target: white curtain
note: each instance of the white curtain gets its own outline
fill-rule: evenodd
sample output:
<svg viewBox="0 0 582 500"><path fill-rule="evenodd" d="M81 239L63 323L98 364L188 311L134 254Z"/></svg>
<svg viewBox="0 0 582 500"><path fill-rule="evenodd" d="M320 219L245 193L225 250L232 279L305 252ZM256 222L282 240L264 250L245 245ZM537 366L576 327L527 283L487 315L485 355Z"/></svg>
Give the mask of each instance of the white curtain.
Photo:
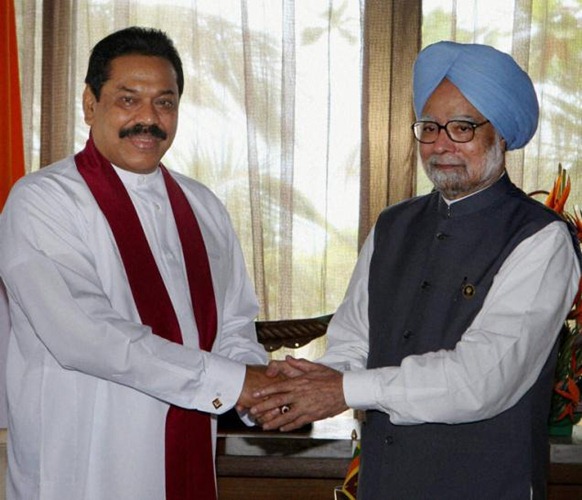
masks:
<svg viewBox="0 0 582 500"><path fill-rule="evenodd" d="M360 245L383 207L431 188L417 165L415 145L408 125L413 121L411 101L411 67L420 46L443 39L489 43L512 54L531 75L539 92L542 109L539 132L525 151L510 153L507 161L512 179L527 191L549 188L559 162L570 168L573 179L572 201L582 193L580 157L582 122L582 0L158 0L23 0L15 3L18 22L27 167L31 171L82 148L88 132L81 115L80 99L90 48L109 32L132 24L160 27L173 38L183 58L186 80L178 137L164 161L167 166L197 178L212 188L227 206L242 243L250 273L260 301L262 319L300 318L333 313L342 299Z"/></svg>

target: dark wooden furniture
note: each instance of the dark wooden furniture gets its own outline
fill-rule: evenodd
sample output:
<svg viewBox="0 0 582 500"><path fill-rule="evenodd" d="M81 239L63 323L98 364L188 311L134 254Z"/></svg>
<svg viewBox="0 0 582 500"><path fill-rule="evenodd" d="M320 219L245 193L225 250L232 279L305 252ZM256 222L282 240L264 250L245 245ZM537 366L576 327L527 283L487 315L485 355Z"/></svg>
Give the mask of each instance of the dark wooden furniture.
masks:
<svg viewBox="0 0 582 500"><path fill-rule="evenodd" d="M221 436L219 440L217 463L218 486L220 500L241 500L245 499L264 500L332 500L334 488L341 485L350 461L350 457L313 457L281 456L242 456L225 454L225 437ZM582 500L582 461L578 463L551 463L548 481L548 500ZM579 453L582 457L582 444L570 444ZM269 439L285 441L286 436L274 436Z"/></svg>
<svg viewBox="0 0 582 500"><path fill-rule="evenodd" d="M548 481L548 500L578 500L582 499L582 463L570 464L555 463L550 465L550 471ZM581 447L582 445L576 445Z"/></svg>
<svg viewBox="0 0 582 500"><path fill-rule="evenodd" d="M293 433L265 432L256 429L240 428L224 429L219 433L217 452L217 469L219 496L220 500L248 499L259 500L333 499L334 488L342 484L351 459L354 432L359 432L359 423L347 414L325 421L316 423Z"/></svg>
<svg viewBox="0 0 582 500"><path fill-rule="evenodd" d="M573 500L582 499L582 426L575 426L571 437L550 437L551 450L550 455L550 469L548 477L548 500Z"/></svg>
<svg viewBox="0 0 582 500"><path fill-rule="evenodd" d="M219 500L239 500L243 499L264 500L316 500L320 499L331 500L333 496L334 487L341 485L350 459L337 459L329 458L323 459L309 458L269 457L237 457L219 456L217 464Z"/></svg>

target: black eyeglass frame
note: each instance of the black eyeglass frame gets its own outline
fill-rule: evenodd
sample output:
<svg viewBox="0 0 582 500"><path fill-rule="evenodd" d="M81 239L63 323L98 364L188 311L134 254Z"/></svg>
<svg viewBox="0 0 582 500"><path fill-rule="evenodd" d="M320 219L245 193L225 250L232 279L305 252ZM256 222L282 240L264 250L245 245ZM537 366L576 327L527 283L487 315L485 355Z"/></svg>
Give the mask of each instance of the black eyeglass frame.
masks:
<svg viewBox="0 0 582 500"><path fill-rule="evenodd" d="M452 142L459 143L467 143L473 140L475 136L475 131L477 128L490 122L489 119L477 124L467 120L449 120L443 125L431 120L420 120L415 122L410 126L414 137L417 141L423 144L434 144L438 139L441 130L444 130L447 136ZM472 129L472 135L470 139L461 141L453 139L453 138L447 128L450 123L461 123L465 124ZM418 138L415 131L415 127L420 124L433 124L437 127L437 131L435 139L431 141L424 141Z"/></svg>

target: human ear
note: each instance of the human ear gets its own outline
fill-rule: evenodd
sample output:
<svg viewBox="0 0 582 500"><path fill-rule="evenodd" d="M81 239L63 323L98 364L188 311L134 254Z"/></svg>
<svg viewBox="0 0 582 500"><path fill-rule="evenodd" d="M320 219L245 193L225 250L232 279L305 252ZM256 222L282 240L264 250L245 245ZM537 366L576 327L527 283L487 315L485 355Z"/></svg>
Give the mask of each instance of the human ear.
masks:
<svg viewBox="0 0 582 500"><path fill-rule="evenodd" d="M95 108L97 101L97 99L88 85L86 85L83 93L82 100L84 116L84 120L87 125L91 126L93 122L95 113Z"/></svg>

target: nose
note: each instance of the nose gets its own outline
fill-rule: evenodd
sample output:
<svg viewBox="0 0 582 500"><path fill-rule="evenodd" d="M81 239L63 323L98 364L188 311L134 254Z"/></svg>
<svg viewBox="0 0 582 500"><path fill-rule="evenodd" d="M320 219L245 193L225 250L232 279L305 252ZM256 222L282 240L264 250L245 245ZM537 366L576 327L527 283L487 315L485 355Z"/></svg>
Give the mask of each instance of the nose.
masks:
<svg viewBox="0 0 582 500"><path fill-rule="evenodd" d="M140 108L137 118L137 122L147 124L145 125L150 125L158 122L158 113L153 101L145 101Z"/></svg>
<svg viewBox="0 0 582 500"><path fill-rule="evenodd" d="M440 152L451 151L456 148L455 144L449 137L444 128L440 128L435 142L431 145L436 152Z"/></svg>

